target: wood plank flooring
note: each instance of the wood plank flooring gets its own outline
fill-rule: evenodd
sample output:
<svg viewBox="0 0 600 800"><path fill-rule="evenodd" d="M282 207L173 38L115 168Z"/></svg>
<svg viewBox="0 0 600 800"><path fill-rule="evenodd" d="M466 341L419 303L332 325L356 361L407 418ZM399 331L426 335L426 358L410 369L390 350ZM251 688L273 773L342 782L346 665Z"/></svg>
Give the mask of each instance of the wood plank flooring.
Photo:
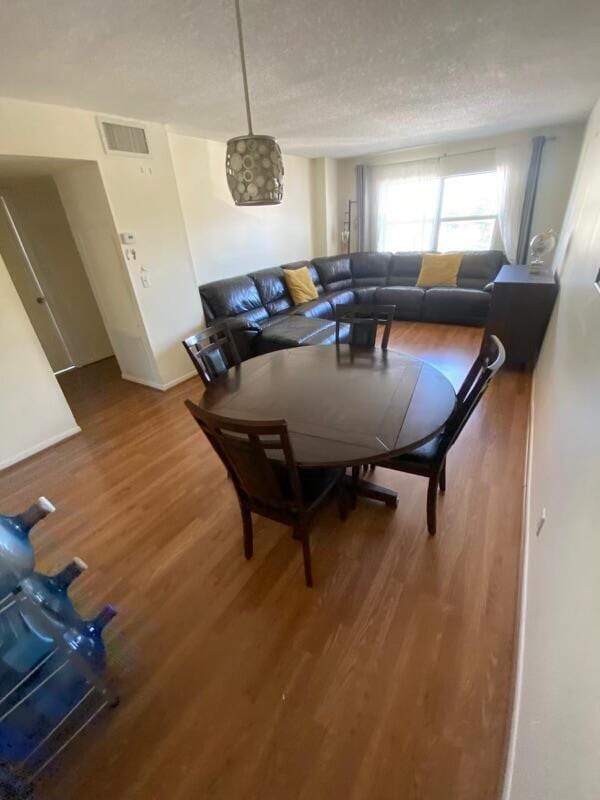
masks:
<svg viewBox="0 0 600 800"><path fill-rule="evenodd" d="M90 614L107 600L120 608L110 639L111 660L122 697L121 707L104 715L64 756L40 789L45 799L119 800L491 800L497 796L503 764L514 648L526 434L530 381L526 372L503 371L449 455L447 495L439 501L437 538L427 536L425 513L426 480L377 468L374 479L399 490L400 505L396 512L363 499L345 524L338 520L334 503L318 519L312 533L315 589L305 588L300 548L281 525L258 518L255 527L255 557L248 563L243 558L239 512L230 482L182 403L202 391L199 379L187 382L164 394L120 380L116 362L109 360L60 378L83 433L0 474L0 509L12 514L43 493L59 508L32 536L41 568L51 571L78 554L91 566L73 588L81 609ZM480 344L479 329L395 322L391 347L429 359L459 385Z"/></svg>

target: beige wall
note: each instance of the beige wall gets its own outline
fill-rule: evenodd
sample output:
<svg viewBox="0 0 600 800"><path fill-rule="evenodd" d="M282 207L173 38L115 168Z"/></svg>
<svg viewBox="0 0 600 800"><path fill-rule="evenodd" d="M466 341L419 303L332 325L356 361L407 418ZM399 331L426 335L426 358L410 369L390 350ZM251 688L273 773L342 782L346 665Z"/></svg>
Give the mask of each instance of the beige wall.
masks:
<svg viewBox="0 0 600 800"><path fill-rule="evenodd" d="M312 239L314 256L334 255L340 252L340 245L337 239L340 235L339 224L340 213L342 221L345 208L340 212L338 205L338 160L330 158L316 158L311 160L312 222Z"/></svg>
<svg viewBox="0 0 600 800"><path fill-rule="evenodd" d="M149 348L152 367L149 374L147 364L140 362L133 373L136 378L165 389L192 374L188 360L180 341L200 324L202 316L165 126L155 124L147 124L152 159L105 154L98 132L95 114L87 111L3 98L0 102L0 154L85 160L97 162L116 231L134 233L140 258L133 264L126 265L122 253L118 254L121 268L133 291L143 323L143 330L139 330L138 320L131 319L129 334L138 339L129 350L145 357ZM147 267L150 280L150 288L143 289L140 277L140 264Z"/></svg>
<svg viewBox="0 0 600 800"><path fill-rule="evenodd" d="M3 386L0 395L0 469L77 432L78 428L17 293L0 255L0 360Z"/></svg>
<svg viewBox="0 0 600 800"><path fill-rule="evenodd" d="M556 258L562 288L535 374L524 580L524 601L516 704L505 797L509 800L595 800L600 797L600 534L600 494L598 483L600 472L600 294L593 284L600 267L600 101L590 119L572 196ZM544 508L547 519L539 535L535 534Z"/></svg>
<svg viewBox="0 0 600 800"><path fill-rule="evenodd" d="M160 379L140 310L124 263L117 233L98 165L93 162L79 163L56 174L55 181L74 237L103 320L104 324L123 376L132 380L158 386Z"/></svg>
<svg viewBox="0 0 600 800"><path fill-rule="evenodd" d="M495 169L494 148L531 139L538 135L555 138L545 144L532 227L534 233L552 228L559 234L567 204L580 151L584 127L582 122L567 125L553 126L542 129L528 130L500 136L430 147L415 148L383 154L339 160L337 172L338 201L337 230L334 235L339 248L344 209L349 199L355 199L355 166L360 163L371 165L402 162L448 155L440 160L440 170L446 175ZM356 241L356 230L353 225L353 248Z"/></svg>
<svg viewBox="0 0 600 800"><path fill-rule="evenodd" d="M309 159L284 155L285 175L285 189L282 203L276 206L240 208L234 206L225 178L225 144L218 142L170 133L169 138L181 204L196 276L198 284L263 268L312 257L313 246L311 224L311 166Z"/></svg>
<svg viewBox="0 0 600 800"><path fill-rule="evenodd" d="M50 304L75 366L82 366L112 355L113 351L73 237L54 181L49 177L21 182L3 191L20 234L41 286Z"/></svg>

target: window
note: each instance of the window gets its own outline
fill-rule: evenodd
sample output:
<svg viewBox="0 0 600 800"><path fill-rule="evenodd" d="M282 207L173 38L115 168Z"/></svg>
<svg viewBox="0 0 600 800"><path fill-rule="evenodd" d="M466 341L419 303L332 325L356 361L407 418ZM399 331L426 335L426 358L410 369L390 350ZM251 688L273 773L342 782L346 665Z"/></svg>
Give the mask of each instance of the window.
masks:
<svg viewBox="0 0 600 800"><path fill-rule="evenodd" d="M386 168L376 184L374 215L377 249L390 251L435 250L441 251L482 250L491 249L496 227L498 209L497 188L497 175L495 171L442 177L437 174L438 163L430 161Z"/></svg>
<svg viewBox="0 0 600 800"><path fill-rule="evenodd" d="M376 204L377 249L383 251L397 251L426 250L431 249L437 221L437 211L439 204L441 181L437 174L437 162L428 162L417 165L396 165L385 170L383 175L377 183Z"/></svg>
<svg viewBox="0 0 600 800"><path fill-rule="evenodd" d="M450 176L443 179L441 193L440 212L437 230L437 240L436 249L443 252L454 250L490 250L496 224L498 208L496 171L484 173Z"/></svg>

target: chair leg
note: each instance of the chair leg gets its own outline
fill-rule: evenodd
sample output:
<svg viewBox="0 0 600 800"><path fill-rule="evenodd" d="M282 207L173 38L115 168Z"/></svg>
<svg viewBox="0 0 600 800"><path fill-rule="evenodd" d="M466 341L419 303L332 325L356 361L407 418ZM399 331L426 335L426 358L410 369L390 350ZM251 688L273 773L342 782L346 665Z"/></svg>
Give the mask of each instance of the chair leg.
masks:
<svg viewBox="0 0 600 800"><path fill-rule="evenodd" d="M446 462L444 461L441 468L439 475L439 488L442 493L446 491Z"/></svg>
<svg viewBox="0 0 600 800"><path fill-rule="evenodd" d="M303 553L305 578L306 584L309 588L313 586L311 556L309 538L308 527L302 524L297 524L294 528L294 539L301 539Z"/></svg>
<svg viewBox="0 0 600 800"><path fill-rule="evenodd" d="M245 557L248 561L253 556L253 526L251 512L245 505L241 504L240 505L243 526L244 552Z"/></svg>
<svg viewBox="0 0 600 800"><path fill-rule="evenodd" d="M438 479L437 475L430 477L427 494L427 525L429 534L432 536L436 534L436 511L437 501Z"/></svg>
<svg viewBox="0 0 600 800"><path fill-rule="evenodd" d="M357 503L357 496L356 485L360 478L360 470L361 468L357 466L353 466L351 470L351 474L352 478L351 483L351 493L350 506L352 510L356 509Z"/></svg>
<svg viewBox="0 0 600 800"><path fill-rule="evenodd" d="M343 482L340 482L337 487L336 492L336 496L339 516L342 521L346 520L348 516L349 508L348 498L347 496L346 489L343 484Z"/></svg>

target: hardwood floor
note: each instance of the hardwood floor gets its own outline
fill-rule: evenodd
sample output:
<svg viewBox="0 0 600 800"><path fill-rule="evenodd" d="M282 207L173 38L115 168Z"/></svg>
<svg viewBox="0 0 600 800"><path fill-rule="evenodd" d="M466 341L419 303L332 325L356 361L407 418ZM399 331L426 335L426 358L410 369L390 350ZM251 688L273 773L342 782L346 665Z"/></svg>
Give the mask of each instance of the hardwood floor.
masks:
<svg viewBox="0 0 600 800"><path fill-rule="evenodd" d="M530 378L525 372L502 371L448 457L448 491L439 503L437 538L427 536L425 510L427 480L378 468L374 479L398 490L401 502L396 512L363 499L345 523L339 522L334 503L318 517L312 536L315 589L305 588L300 548L282 525L256 518L254 559L243 560L240 515L230 482L182 403L204 390L196 378L164 394L120 380L115 361L109 360L60 378L83 433L0 474L0 508L8 513L20 510L40 494L46 494L59 508L32 536L41 568L52 570L79 554L91 568L73 587L81 609L90 614L107 600L119 607L109 647L122 698L121 706L102 717L61 759L57 770L45 780L40 794L51 799L157 800L493 800L501 777L510 700L521 531L521 516ZM480 329L395 322L390 346L431 360L458 386L479 347Z"/></svg>

